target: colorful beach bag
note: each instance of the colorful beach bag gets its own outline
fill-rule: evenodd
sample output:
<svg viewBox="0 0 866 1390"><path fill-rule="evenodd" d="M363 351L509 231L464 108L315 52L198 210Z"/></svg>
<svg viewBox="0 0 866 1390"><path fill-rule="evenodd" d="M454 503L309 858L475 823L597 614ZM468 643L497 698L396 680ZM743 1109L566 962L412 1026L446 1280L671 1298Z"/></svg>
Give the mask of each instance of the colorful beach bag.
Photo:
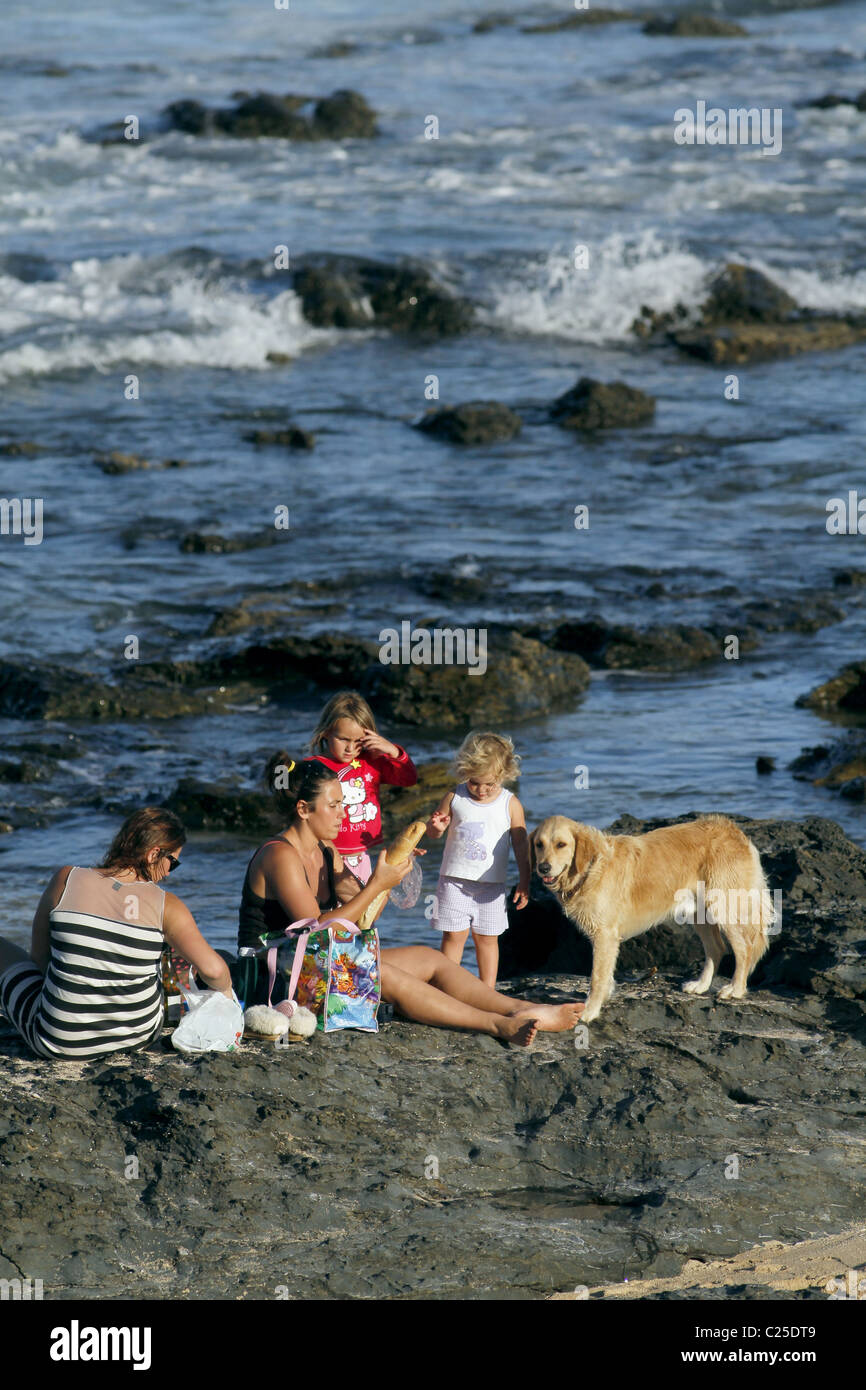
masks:
<svg viewBox="0 0 866 1390"><path fill-rule="evenodd" d="M353 923L341 917L332 917L326 927L320 927L316 918L303 919L286 928L285 936L292 940L268 945L269 1003L278 972L289 975L288 1000L309 1009L316 1014L318 1031L331 1032L347 1028L378 1032L377 1013L381 999L380 944L376 928L363 932Z"/></svg>

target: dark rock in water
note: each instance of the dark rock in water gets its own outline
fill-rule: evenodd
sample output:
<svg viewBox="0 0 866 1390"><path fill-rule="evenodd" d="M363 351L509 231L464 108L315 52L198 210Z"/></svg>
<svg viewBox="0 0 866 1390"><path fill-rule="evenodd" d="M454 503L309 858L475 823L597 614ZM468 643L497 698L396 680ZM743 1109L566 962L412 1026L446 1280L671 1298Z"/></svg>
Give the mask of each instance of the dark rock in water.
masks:
<svg viewBox="0 0 866 1390"><path fill-rule="evenodd" d="M50 769L43 764L39 764L23 758L19 763L8 760L0 760L0 782L13 783L29 783L48 780L51 775Z"/></svg>
<svg viewBox="0 0 866 1390"><path fill-rule="evenodd" d="M325 45L311 52L309 56L313 58L329 59L345 57L357 52L359 46L356 42L347 40L338 40Z"/></svg>
<svg viewBox="0 0 866 1390"><path fill-rule="evenodd" d="M587 25L592 26L618 22L629 22L645 18L645 13L591 6L575 14L559 19L521 26L521 33L543 33L558 32Z"/></svg>
<svg viewBox="0 0 866 1390"><path fill-rule="evenodd" d="M396 331L435 337L465 332L472 324L473 310L467 302L457 299L437 286L427 270L408 263L393 265L358 257L332 255L309 258L294 271L293 287L301 299L305 317L316 326L345 328L379 326Z"/></svg>
<svg viewBox="0 0 866 1390"><path fill-rule="evenodd" d="M590 673L585 661L574 655L557 652L510 629L487 628L486 672L472 676L470 666L447 664L372 664L366 673L360 689L384 718L408 724L453 728L477 722L515 721L545 714L555 709L573 706L589 684ZM476 648L472 663L481 669Z"/></svg>
<svg viewBox="0 0 866 1390"><path fill-rule="evenodd" d="M793 1241L853 1227L862 1221L863 1005L849 980L832 976L840 950L835 934L854 931L866 858L831 822L766 823L762 842L772 879L786 884L786 923L746 1001L725 1004L679 992L680 973L660 964L652 978L624 979L601 1018L583 1033L541 1034L532 1049L507 1048L490 1037L394 1021L379 1035L342 1031L282 1049L249 1040L234 1054L184 1058L168 1046L86 1062L33 1059L10 1029L0 1039L0 1163L16 1180L0 1183L1 1277L43 1278L47 1298L515 1299L677 1272L686 1260L731 1256L765 1240ZM510 985L525 998L553 1001L583 995L586 978L531 974ZM800 984L772 980L775 967L790 981L800 951ZM729 1181L731 1154L738 1155L740 1181Z"/></svg>
<svg viewBox="0 0 866 1390"><path fill-rule="evenodd" d="M795 355L808 351L831 351L866 340L866 315L852 314L835 315L800 309L795 300L762 273L737 263L729 263L710 284L708 297L700 309L696 323L677 323L678 313L657 314L643 305L640 316L632 325L633 332L652 343L669 342L697 358L717 364L737 364Z"/></svg>
<svg viewBox="0 0 866 1390"><path fill-rule="evenodd" d="M479 600L489 593L496 582L487 569L482 570L472 556L455 556L445 568L432 570L416 582L421 590L430 597L456 603Z"/></svg>
<svg viewBox="0 0 866 1390"><path fill-rule="evenodd" d="M179 547L182 554L225 554L240 553L281 543L286 539L287 533L278 531L272 527L244 536L228 537L215 533L189 532L181 541Z"/></svg>
<svg viewBox="0 0 866 1390"><path fill-rule="evenodd" d="M645 392L621 382L603 383L582 376L575 386L556 399L550 407L550 414L562 427L577 430L590 430L631 427L645 423L654 417L656 400Z"/></svg>
<svg viewBox="0 0 866 1390"><path fill-rule="evenodd" d="M313 433L296 426L290 426L277 430L257 429L244 434L244 439L260 447L265 446L281 446L293 449L312 449L315 445L315 437Z"/></svg>
<svg viewBox="0 0 866 1390"><path fill-rule="evenodd" d="M829 93L809 102L805 103L806 107L822 109L832 109L842 105L850 105L855 107L860 111L866 111L866 89L855 97L845 96L835 93Z"/></svg>
<svg viewBox="0 0 866 1390"><path fill-rule="evenodd" d="M764 632L796 631L803 633L813 633L826 626L841 622L845 614L832 597L816 592L811 594L762 599L747 602L741 610L745 623Z"/></svg>
<svg viewBox="0 0 866 1390"><path fill-rule="evenodd" d="M680 37L720 37L725 38L747 36L749 32L739 24L697 11L684 11L672 17L652 16L643 26L643 32L650 35L666 35Z"/></svg>
<svg viewBox="0 0 866 1390"><path fill-rule="evenodd" d="M762 775L769 775L774 771L776 766L774 758L766 755L759 755L756 759L756 771Z"/></svg>
<svg viewBox="0 0 866 1390"><path fill-rule="evenodd" d="M829 745L819 745L802 750L801 754L788 765L797 780L807 780L818 786L837 791L847 799L858 801L863 799L864 778L866 774L866 730L853 730Z"/></svg>
<svg viewBox="0 0 866 1390"><path fill-rule="evenodd" d="M0 455L10 457L32 457L45 451L43 447L32 441L16 440L0 443Z"/></svg>
<svg viewBox="0 0 866 1390"><path fill-rule="evenodd" d="M213 112L200 102L192 99L181 99L170 104L163 113L174 128L188 134L203 135L212 133L214 128Z"/></svg>
<svg viewBox="0 0 866 1390"><path fill-rule="evenodd" d="M294 289L301 299L304 314L308 321L318 326L332 326L340 328L368 327L372 321L372 313L361 301L355 284L343 274L322 267L312 266L299 269L294 275Z"/></svg>
<svg viewBox="0 0 866 1390"><path fill-rule="evenodd" d="M195 779L182 779L164 803L166 807L178 815L188 830L212 830L217 829L252 834L268 833L280 829L283 821L272 798L268 794L202 782Z"/></svg>
<svg viewBox="0 0 866 1390"><path fill-rule="evenodd" d="M375 113L359 93L349 90L340 90L327 97L322 98L316 103L312 120L312 126L316 138L324 139L371 138L379 133Z"/></svg>
<svg viewBox="0 0 866 1390"><path fill-rule="evenodd" d="M233 697L238 699L242 692L213 689L187 690L128 671L119 682L110 684L84 673L59 667L31 667L16 661L0 661L0 716L8 718L55 720L120 721L144 719L161 719L224 710ZM253 692L246 690L246 699Z"/></svg>
<svg viewBox="0 0 866 1390"><path fill-rule="evenodd" d="M702 307L703 323L708 324L735 322L778 323L783 321L798 308L796 301L763 273L741 264L729 263L710 284L708 297Z"/></svg>
<svg viewBox="0 0 866 1390"><path fill-rule="evenodd" d="M97 455L95 461L102 472L108 475L120 475L134 471L145 470L151 467L150 462L141 455L114 450L107 455L103 454Z"/></svg>
<svg viewBox="0 0 866 1390"><path fill-rule="evenodd" d="M255 629L270 632L292 630L300 620L308 620L312 617L319 621L346 614L346 602L322 602L302 604L281 598L279 593L272 591L254 592L236 604L220 610L215 614L206 632L206 636L227 636Z"/></svg>
<svg viewBox="0 0 866 1390"><path fill-rule="evenodd" d="M324 633L312 638L278 637L253 643L239 650L220 653L201 660L184 660L143 664L139 671L141 678L168 690L218 685L223 688L227 698L231 698L232 687L238 686L261 690L278 697L284 691L290 692L313 682L327 686L356 686L375 657L377 648L373 643L341 633Z"/></svg>
<svg viewBox="0 0 866 1390"><path fill-rule="evenodd" d="M835 588L848 588L861 587L866 584L866 570L850 568L833 572L833 583Z"/></svg>
<svg viewBox="0 0 866 1390"><path fill-rule="evenodd" d="M796 706L826 711L842 711L857 715L866 713L866 661L858 661L845 666L834 677L797 698L795 702Z"/></svg>
<svg viewBox="0 0 866 1390"><path fill-rule="evenodd" d="M804 352L836 351L863 341L866 337L866 315L834 316L814 314L808 318L803 310L800 320L780 325L763 324L727 325L712 329L681 330L671 335L676 345L690 355L717 365L735 365L797 355Z"/></svg>
<svg viewBox="0 0 866 1390"><path fill-rule="evenodd" d="M477 19L471 28L474 33L486 33L496 28L512 26L515 22L515 16L512 14L490 14Z"/></svg>
<svg viewBox="0 0 866 1390"><path fill-rule="evenodd" d="M375 113L359 93L343 89L321 98L295 94L278 95L270 93L240 94L237 105L232 108L209 108L197 101L185 99L170 103L163 112L163 117L169 126L189 134L204 136L222 134L241 139L266 137L308 141L374 137L379 133Z"/></svg>
<svg viewBox="0 0 866 1390"><path fill-rule="evenodd" d="M591 666L612 669L678 670L706 661L719 659L723 653L723 642L713 633L697 627L682 625L659 626L642 630L629 626L608 624L599 619L590 618L582 621L566 621L558 625L548 641L554 649L579 653Z"/></svg>
<svg viewBox="0 0 866 1390"><path fill-rule="evenodd" d="M508 407L497 401L471 401L454 407L442 406L428 410L415 427L440 439L463 445L475 445L511 439L519 433L522 427L522 421L519 415Z"/></svg>
<svg viewBox="0 0 866 1390"><path fill-rule="evenodd" d="M267 93L259 93L242 98L234 109L216 112L214 117L217 128L224 133L240 139L266 137L306 140L311 138L310 121L298 113L299 108L304 102Z"/></svg>
<svg viewBox="0 0 866 1390"><path fill-rule="evenodd" d="M107 454L97 454L95 458L96 463L103 473L110 476L121 475L132 472L151 469L178 469L190 466L188 460L176 458L168 459L155 463L136 453L114 450Z"/></svg>

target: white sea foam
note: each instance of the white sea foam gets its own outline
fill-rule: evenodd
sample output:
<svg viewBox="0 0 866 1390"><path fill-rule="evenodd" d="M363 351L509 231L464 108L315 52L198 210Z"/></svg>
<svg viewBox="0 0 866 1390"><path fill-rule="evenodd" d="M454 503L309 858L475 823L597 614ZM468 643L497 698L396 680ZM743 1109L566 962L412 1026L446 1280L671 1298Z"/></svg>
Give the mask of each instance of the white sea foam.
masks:
<svg viewBox="0 0 866 1390"><path fill-rule="evenodd" d="M206 281L186 268L165 260L155 262L136 255L74 261L58 281L26 284L10 276L0 276L0 333L27 337L0 354L0 381L24 374L44 375L69 370L109 370L147 366L211 366L223 368L265 369L270 351L296 355L313 346L338 340L338 330L315 328L304 320L299 299L291 289L275 294L254 293L239 283Z"/></svg>
<svg viewBox="0 0 866 1390"><path fill-rule="evenodd" d="M635 238L611 235L598 248L590 246L590 266L586 269L574 269L573 251L554 250L541 262L534 262L494 284L484 316L491 327L590 343L632 341L631 325L644 303L659 312L670 311L679 302L696 311L706 296L708 282L722 267L719 261L708 262L680 246L666 242L652 229ZM866 270L847 275L839 268L809 269L774 265L755 257L732 254L731 259L740 260L761 271L795 298L801 307L836 313L866 310Z"/></svg>
<svg viewBox="0 0 866 1390"><path fill-rule="evenodd" d="M628 340L631 324L645 302L658 310L672 309L677 302L698 303L708 267L698 256L664 242L650 229L633 240L619 235L608 237L599 248L592 248L589 269L574 269L573 251L554 250L539 264L494 286L487 318L493 327L596 343Z"/></svg>

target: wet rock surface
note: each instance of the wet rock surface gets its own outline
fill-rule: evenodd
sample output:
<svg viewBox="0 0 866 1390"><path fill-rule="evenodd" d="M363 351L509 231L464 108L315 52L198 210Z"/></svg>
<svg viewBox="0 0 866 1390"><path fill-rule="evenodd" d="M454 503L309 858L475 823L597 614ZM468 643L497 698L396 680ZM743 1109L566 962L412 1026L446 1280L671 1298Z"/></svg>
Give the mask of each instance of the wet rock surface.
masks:
<svg viewBox="0 0 866 1390"><path fill-rule="evenodd" d="M256 429L244 434L244 439L259 447L266 446L281 446L293 449L301 449L308 450L315 447L315 437L313 433L295 425L290 425L283 428L274 430L264 429Z"/></svg>
<svg viewBox="0 0 866 1390"><path fill-rule="evenodd" d="M734 364L790 356L809 351L831 351L866 339L866 316L859 314L825 314L799 307L794 299L762 273L739 263L730 263L710 282L708 296L699 309L696 321L683 304L660 314L645 305L631 328L640 337L654 344L669 342L694 357L717 364Z"/></svg>
<svg viewBox="0 0 866 1390"><path fill-rule="evenodd" d="M394 331L430 337L448 336L466 331L472 325L473 311L471 305L442 289L425 268L409 262L392 265L361 257L324 255L305 258L293 275L293 287L301 299L304 315L310 323L320 327L355 328L384 327Z"/></svg>
<svg viewBox="0 0 866 1390"><path fill-rule="evenodd" d="M550 416L563 428L575 430L590 430L631 427L644 423L654 417L656 400L645 392L621 382L604 383L582 376L575 386L556 399L550 406Z"/></svg>
<svg viewBox="0 0 866 1390"><path fill-rule="evenodd" d="M235 106L230 108L213 108L193 99L180 99L165 108L163 118L169 127L197 136L227 135L240 139L266 137L308 141L374 137L379 133L376 114L360 94L351 90L343 89L321 98L293 94L279 95L265 92L241 95Z"/></svg>
<svg viewBox="0 0 866 1390"><path fill-rule="evenodd" d="M674 16L653 16L643 25L643 32L650 35L682 37L714 37L727 38L748 36L748 31L740 24L698 11L686 11Z"/></svg>
<svg viewBox="0 0 866 1390"><path fill-rule="evenodd" d="M534 717L576 703L590 681L588 665L577 655L557 652L511 629L487 628L486 671L470 676L468 665L370 665L360 686L362 692L387 721L444 728L462 727L476 722L511 721Z"/></svg>
<svg viewBox="0 0 866 1390"><path fill-rule="evenodd" d="M863 801L866 796L866 731L854 730L829 745L819 745L804 749L789 765L794 777L837 792L848 800Z"/></svg>
<svg viewBox="0 0 866 1390"><path fill-rule="evenodd" d="M575 652L584 658L591 666L610 669L678 670L719 658L723 652L723 641L713 633L703 629L686 625L672 625L641 630L630 626L607 624L600 620L589 619L584 621L566 621L557 626L549 641L554 649Z"/></svg>
<svg viewBox="0 0 866 1390"><path fill-rule="evenodd" d="M279 1287L292 1298L535 1298L570 1289L678 1273L687 1260L730 1256L763 1241L835 1234L861 1220L863 1200L864 974L848 971L866 856L830 821L743 823L762 848L771 883L785 890L785 922L745 1002L725 1003L682 995L680 961L659 929L641 937L643 956L620 964L617 994L587 1034L541 1034L531 1050L510 1048L484 1036L439 1030L396 1019L376 1035L343 1032L282 1049L248 1040L236 1054L183 1059L164 1040L147 1051L83 1063L34 1060L8 1029L0 1032L4 1063L0 1080L0 1277L43 1278L46 1297L274 1298ZM528 998L555 1001L584 993L585 974L527 972L504 987ZM621 829L654 825L623 818Z"/></svg>
<svg viewBox="0 0 866 1390"><path fill-rule="evenodd" d="M518 434L522 427L521 416L503 404L495 401L472 401L453 407L443 406L429 410L417 424L416 428L438 439L465 445L473 445L509 440Z"/></svg>
<svg viewBox="0 0 866 1390"><path fill-rule="evenodd" d="M832 678L799 697L796 702L797 706L810 708L820 712L837 712L859 717L866 714L866 660L847 664Z"/></svg>

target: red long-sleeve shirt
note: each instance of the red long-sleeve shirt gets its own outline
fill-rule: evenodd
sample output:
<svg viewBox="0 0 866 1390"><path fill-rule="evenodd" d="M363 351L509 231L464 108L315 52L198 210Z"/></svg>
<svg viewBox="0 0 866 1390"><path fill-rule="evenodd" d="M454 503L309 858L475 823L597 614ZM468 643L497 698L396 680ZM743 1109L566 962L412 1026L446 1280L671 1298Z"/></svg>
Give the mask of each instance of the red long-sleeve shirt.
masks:
<svg viewBox="0 0 866 1390"><path fill-rule="evenodd" d="M344 817L334 845L340 853L354 854L373 847L381 841L381 818L378 791L381 782L398 786L413 786L417 781L417 770L405 750L401 748L396 759L377 752L342 764L320 754L315 755L316 760L333 770L342 785L345 807Z"/></svg>

